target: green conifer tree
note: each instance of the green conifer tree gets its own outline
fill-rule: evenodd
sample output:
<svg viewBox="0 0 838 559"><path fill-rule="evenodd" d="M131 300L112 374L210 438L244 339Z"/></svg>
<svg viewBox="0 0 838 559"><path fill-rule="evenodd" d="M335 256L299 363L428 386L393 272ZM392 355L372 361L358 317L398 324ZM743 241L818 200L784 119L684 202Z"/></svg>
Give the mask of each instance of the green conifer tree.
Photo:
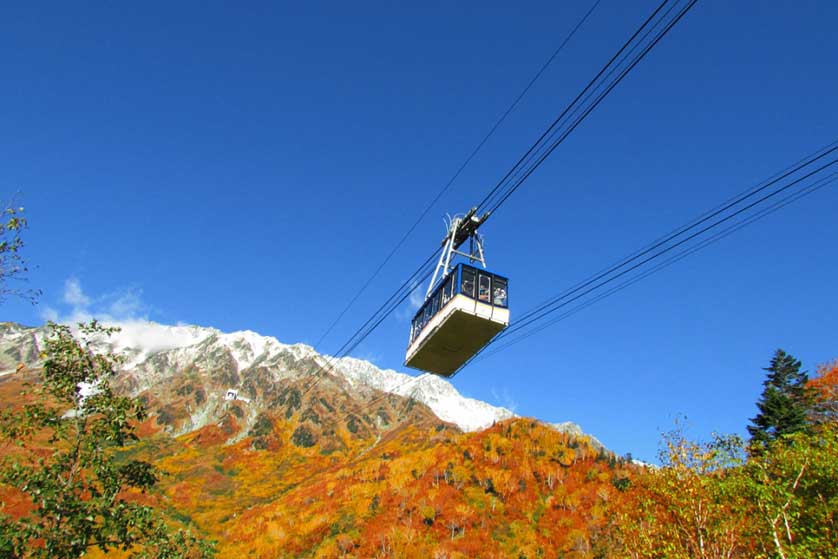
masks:
<svg viewBox="0 0 838 559"><path fill-rule="evenodd" d="M807 414L809 407L806 386L808 378L807 372L801 372L801 362L779 348L772 359L769 367L764 369L768 373L761 398L757 403L759 413L751 419L752 425L748 426L752 446L762 446L785 435L801 431L807 427Z"/></svg>

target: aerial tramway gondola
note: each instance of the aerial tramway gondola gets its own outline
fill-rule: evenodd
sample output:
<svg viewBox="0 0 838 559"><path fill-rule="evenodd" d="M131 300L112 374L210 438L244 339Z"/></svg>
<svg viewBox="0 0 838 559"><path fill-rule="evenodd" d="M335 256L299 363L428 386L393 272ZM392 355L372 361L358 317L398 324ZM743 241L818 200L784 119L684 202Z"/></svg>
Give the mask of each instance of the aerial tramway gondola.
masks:
<svg viewBox="0 0 838 559"><path fill-rule="evenodd" d="M508 278L489 272L486 268L482 239L476 230L490 215L478 216L473 207L465 216L452 218L442 243L443 249L423 303L412 320L405 362L406 366L446 377L450 377L509 324ZM466 258L469 262L451 263L457 255ZM463 252L457 249L469 240L469 252ZM482 269L472 265L477 262L481 263Z"/></svg>

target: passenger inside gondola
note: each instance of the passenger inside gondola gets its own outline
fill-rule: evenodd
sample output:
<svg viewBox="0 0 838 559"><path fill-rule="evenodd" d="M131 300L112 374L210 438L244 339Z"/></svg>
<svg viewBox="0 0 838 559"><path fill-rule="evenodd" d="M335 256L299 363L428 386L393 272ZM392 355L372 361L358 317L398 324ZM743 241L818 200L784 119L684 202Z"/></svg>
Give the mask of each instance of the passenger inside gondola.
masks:
<svg viewBox="0 0 838 559"><path fill-rule="evenodd" d="M464 268L462 271L462 293L469 297L474 297L474 271L470 269Z"/></svg>
<svg viewBox="0 0 838 559"><path fill-rule="evenodd" d="M495 287L494 291L493 302L494 305L499 306L506 307L506 290L501 287Z"/></svg>
<svg viewBox="0 0 838 559"><path fill-rule="evenodd" d="M411 325L410 339L405 361L408 366L443 376L450 376L509 323L508 296L508 279L464 264L459 264L447 274L430 293L416 314Z"/></svg>
<svg viewBox="0 0 838 559"><path fill-rule="evenodd" d="M488 276L481 273L479 277L479 287L478 300L488 303L490 302L490 286L491 278Z"/></svg>

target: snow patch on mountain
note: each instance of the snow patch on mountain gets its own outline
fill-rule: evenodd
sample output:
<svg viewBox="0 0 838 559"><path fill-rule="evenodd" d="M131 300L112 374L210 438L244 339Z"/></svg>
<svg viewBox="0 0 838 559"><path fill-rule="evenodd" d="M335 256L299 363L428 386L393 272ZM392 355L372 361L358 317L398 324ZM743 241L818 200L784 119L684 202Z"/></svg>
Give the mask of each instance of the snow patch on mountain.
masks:
<svg viewBox="0 0 838 559"><path fill-rule="evenodd" d="M126 349L133 349L149 354L166 350L190 346L200 343L210 335L219 332L212 328L208 328L191 325L165 325L149 321L134 320L136 321L126 321L115 324L120 330L110 336L110 342L117 351L122 351Z"/></svg>
<svg viewBox="0 0 838 559"><path fill-rule="evenodd" d="M348 357L337 359L319 354L310 346L303 344L288 345L249 330L225 333L213 328L188 325L165 325L149 321L129 321L105 325L120 327L119 331L101 340L100 344L126 356L124 367L139 373L139 390L146 389L159 382L160 378L193 363L205 366L219 363L218 358L232 359L239 373L259 364L272 368L283 362L311 359L321 364L325 369L338 374L356 389L365 387L414 399L426 405L442 420L456 424L465 431L474 431L490 427L494 422L516 416L510 410L463 396L446 380L426 373L415 377L389 369L383 370L364 360ZM19 362L35 365L46 334L46 328L29 328L7 323L0 328L0 369L10 373Z"/></svg>
<svg viewBox="0 0 838 559"><path fill-rule="evenodd" d="M175 362L182 364L195 357L195 353L213 348L224 348L229 352L240 371L253 366L260 362L268 361L288 351L296 360L313 356L317 353L309 346L302 344L289 345L281 343L275 337L264 336L249 330L226 333L214 328L180 324L172 326L148 321L129 321L105 324L120 328L103 342L114 351L123 354L128 358L125 364L126 369L138 366L151 357L166 352L172 352L181 358Z"/></svg>
<svg viewBox="0 0 838 559"><path fill-rule="evenodd" d="M547 423L547 425L556 430L576 437L588 437L590 440L593 447L600 449L605 449L604 445L596 438L591 435L585 433L577 423L569 422L551 423Z"/></svg>
<svg viewBox="0 0 838 559"><path fill-rule="evenodd" d="M474 431L487 428L497 421L513 417L514 413L505 408L493 406L485 402L462 396L448 381L429 374L423 374L415 377L392 370L382 370L367 361L349 357L336 360L335 366L353 386L367 386L386 392L414 399L428 406L442 420L456 424L465 431Z"/></svg>
<svg viewBox="0 0 838 559"><path fill-rule="evenodd" d="M127 357L126 367L131 368L141 363L156 353L186 347L197 345L211 335L221 333L214 329L188 325L165 325L149 321L133 320L106 325L119 327L118 331L110 335L104 343L110 346L115 352L123 354Z"/></svg>

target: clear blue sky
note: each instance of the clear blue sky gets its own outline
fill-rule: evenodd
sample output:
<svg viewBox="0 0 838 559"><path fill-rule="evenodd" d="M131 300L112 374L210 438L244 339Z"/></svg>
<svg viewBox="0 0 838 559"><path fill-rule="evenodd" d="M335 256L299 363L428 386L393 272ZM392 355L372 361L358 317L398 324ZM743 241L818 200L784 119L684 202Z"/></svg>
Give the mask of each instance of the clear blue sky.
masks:
<svg viewBox="0 0 838 559"><path fill-rule="evenodd" d="M590 1L519 3L247 3L19 3L7 6L0 24L0 184L6 196L19 192L30 219L26 253L33 266L31 285L45 291L37 308L10 299L3 306L3 319L38 325L49 312L68 317L74 305L112 314L261 332L287 342L313 343L590 5ZM484 228L490 268L511 277L512 315L554 294L838 137L836 2L736 2L702 0ZM660 433L683 413L697 438L714 431L743 433L760 391L764 367L778 346L801 358L809 369L836 357L838 189L833 185L456 376L461 392L549 421L575 420L617 452L653 460ZM463 211L477 202L655 6L656 2L603 0L591 18L320 349L332 352L438 244L445 212ZM381 366L400 369L409 329L406 308L390 317L356 352Z"/></svg>

